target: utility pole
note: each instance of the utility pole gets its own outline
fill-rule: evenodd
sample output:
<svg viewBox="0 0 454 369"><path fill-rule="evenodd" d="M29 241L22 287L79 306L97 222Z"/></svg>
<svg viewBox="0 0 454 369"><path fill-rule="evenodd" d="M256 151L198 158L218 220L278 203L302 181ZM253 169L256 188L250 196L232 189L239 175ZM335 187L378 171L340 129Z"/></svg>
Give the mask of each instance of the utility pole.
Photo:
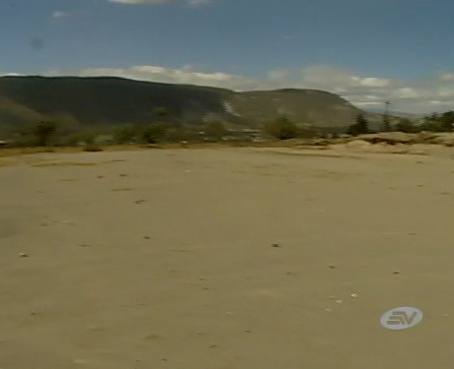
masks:
<svg viewBox="0 0 454 369"><path fill-rule="evenodd" d="M389 101L385 101L385 111L383 117L383 131L389 131L391 130L390 115L390 110L391 102Z"/></svg>

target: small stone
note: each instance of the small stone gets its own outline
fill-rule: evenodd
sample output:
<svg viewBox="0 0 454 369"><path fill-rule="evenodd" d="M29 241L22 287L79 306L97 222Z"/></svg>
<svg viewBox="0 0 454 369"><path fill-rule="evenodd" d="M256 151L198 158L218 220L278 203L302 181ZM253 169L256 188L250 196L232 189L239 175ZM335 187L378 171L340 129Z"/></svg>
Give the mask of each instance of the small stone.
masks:
<svg viewBox="0 0 454 369"><path fill-rule="evenodd" d="M274 248L280 248L281 246L281 245L277 243L273 243L272 246Z"/></svg>
<svg viewBox="0 0 454 369"><path fill-rule="evenodd" d="M99 332L104 330L105 329L101 326L96 325L92 325L92 326L87 327L88 330L94 332Z"/></svg>
<svg viewBox="0 0 454 369"><path fill-rule="evenodd" d="M329 269L333 269L332 270L336 269L336 266L334 265L329 265Z"/></svg>
<svg viewBox="0 0 454 369"><path fill-rule="evenodd" d="M337 300L336 301L337 304L342 304L343 302L343 300L339 299Z"/></svg>
<svg viewBox="0 0 454 369"><path fill-rule="evenodd" d="M356 293L352 293L350 296L353 298L358 298L359 295Z"/></svg>
<svg viewBox="0 0 454 369"><path fill-rule="evenodd" d="M332 295L328 297L330 298L328 299L332 300L336 300L336 297Z"/></svg>
<svg viewBox="0 0 454 369"><path fill-rule="evenodd" d="M29 255L25 253L21 252L20 254L19 252L19 257L24 258L30 257L29 256Z"/></svg>
<svg viewBox="0 0 454 369"><path fill-rule="evenodd" d="M146 336L145 339L148 340L161 340L162 338L162 337L156 334L150 334Z"/></svg>
<svg viewBox="0 0 454 369"><path fill-rule="evenodd" d="M87 361L83 359L74 359L73 362L74 364L79 365L84 365L88 364L88 361Z"/></svg>
<svg viewBox="0 0 454 369"><path fill-rule="evenodd" d="M399 275L402 273L399 271L395 271L394 270L393 275Z"/></svg>
<svg viewBox="0 0 454 369"><path fill-rule="evenodd" d="M152 238L149 236L144 236L144 239L149 240Z"/></svg>

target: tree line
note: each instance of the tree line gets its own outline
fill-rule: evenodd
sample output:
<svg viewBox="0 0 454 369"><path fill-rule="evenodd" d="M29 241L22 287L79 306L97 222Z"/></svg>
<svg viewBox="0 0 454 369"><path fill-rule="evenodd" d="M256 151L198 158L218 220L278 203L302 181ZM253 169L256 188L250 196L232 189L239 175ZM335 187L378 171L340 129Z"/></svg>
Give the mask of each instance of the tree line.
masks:
<svg viewBox="0 0 454 369"><path fill-rule="evenodd" d="M419 122L415 122L407 118L399 118L396 124L392 124L387 116L384 116L382 128L378 132L397 131L407 133L416 133L425 131L432 132L454 132L454 111L449 111L441 114L435 113L425 117ZM370 128L370 123L362 113L357 116L356 122L347 129L347 133L351 135L356 135L376 132Z"/></svg>
<svg viewBox="0 0 454 369"><path fill-rule="evenodd" d="M224 140L235 135L235 129L228 129L222 121L212 121L194 125L189 125L169 119L166 111L159 111L156 115L156 121L149 124L128 124L111 127L93 127L89 128L77 127L67 127L52 121L41 121L36 124L25 126L15 131L13 143L18 146L64 146L85 145L88 150L95 150L97 144L152 144L170 142L215 142ZM307 125L301 125L297 124L287 117L283 116L262 125L258 130L264 137L286 140L296 138L335 137L340 134L357 135L377 132L396 131L408 133L415 133L423 131L440 132L454 132L454 110L440 114L435 113L425 117L418 122L405 118L393 119L393 124L388 116L384 116L381 129L373 130L369 121L364 114L358 114L354 123L347 128L318 128ZM243 139L248 139L244 134ZM108 139L103 142L103 137Z"/></svg>

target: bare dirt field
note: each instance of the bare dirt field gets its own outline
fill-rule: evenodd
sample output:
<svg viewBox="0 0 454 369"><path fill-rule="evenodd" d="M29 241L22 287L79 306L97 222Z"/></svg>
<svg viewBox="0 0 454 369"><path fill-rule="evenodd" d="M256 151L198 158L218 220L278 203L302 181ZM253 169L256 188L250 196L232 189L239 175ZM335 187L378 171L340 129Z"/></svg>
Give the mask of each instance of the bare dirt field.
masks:
<svg viewBox="0 0 454 369"><path fill-rule="evenodd" d="M0 369L341 369L445 369L453 366L454 312L454 148L423 155L368 153L340 148L320 151L279 148L209 148L124 151L89 153L46 153L0 158ZM416 306L425 313L423 322L415 328L398 332L383 329L379 321L383 312L398 306Z"/></svg>

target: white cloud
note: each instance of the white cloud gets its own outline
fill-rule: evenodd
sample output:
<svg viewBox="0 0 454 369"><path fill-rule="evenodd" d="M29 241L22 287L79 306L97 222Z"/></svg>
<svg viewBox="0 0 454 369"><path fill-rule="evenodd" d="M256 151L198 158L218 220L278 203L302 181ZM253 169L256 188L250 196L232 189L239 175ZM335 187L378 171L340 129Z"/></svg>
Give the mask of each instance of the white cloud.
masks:
<svg viewBox="0 0 454 369"><path fill-rule="evenodd" d="M89 68L71 73L66 73L55 71L49 75L75 74L81 76L114 76L139 80L169 83L203 85L207 86L232 89L237 91L289 88L308 88L329 91L340 95L361 108L383 107L385 101L391 101L394 110L407 112L424 113L454 109L454 80L436 75L433 79L407 81L371 76L363 76L358 74L332 67L320 66L305 67L299 72L283 69L271 70L262 78L255 78L218 71L210 72L198 70L190 65L179 68L151 65L140 65L123 68Z"/></svg>
<svg viewBox="0 0 454 369"><path fill-rule="evenodd" d="M403 87L394 91L391 95L393 98L400 99L416 99L422 96L421 95L415 88L407 87Z"/></svg>
<svg viewBox="0 0 454 369"><path fill-rule="evenodd" d="M198 6L208 4L212 1L210 0L187 0L187 3L192 6Z"/></svg>
<svg viewBox="0 0 454 369"><path fill-rule="evenodd" d="M453 110L454 104L454 100L444 100L446 101L438 100L433 100L429 101L429 104L433 106L433 110L440 112L444 112L448 110Z"/></svg>
<svg viewBox="0 0 454 369"><path fill-rule="evenodd" d="M10 73L0 73L0 77L12 77L23 76L23 74L12 72L8 72Z"/></svg>
<svg viewBox="0 0 454 369"><path fill-rule="evenodd" d="M321 89L339 94L356 105L363 108L383 106L385 101L391 100L394 111L404 111L418 113L428 113L435 109L442 111L454 109L454 73L448 71L442 75L426 79L404 80L384 78L375 76L363 76L347 71L332 67L322 66L303 67L301 79L296 79L296 87Z"/></svg>
<svg viewBox="0 0 454 369"><path fill-rule="evenodd" d="M161 66L147 65L141 65L127 68L89 68L79 71L77 74L81 76L115 76L129 79L150 81L170 83L203 85L213 87L237 89L249 89L254 87L254 81L248 78L222 72L203 72L197 71L188 66L181 68L170 68Z"/></svg>
<svg viewBox="0 0 454 369"><path fill-rule="evenodd" d="M452 86L443 86L438 89L438 94L440 97L447 98L453 98L454 96L454 85L450 85Z"/></svg>
<svg viewBox="0 0 454 369"><path fill-rule="evenodd" d="M390 83L390 81L386 79L377 78L373 77L368 77L366 78L360 79L360 83L362 86L369 87L387 87Z"/></svg>
<svg viewBox="0 0 454 369"><path fill-rule="evenodd" d="M440 78L442 81L446 81L451 82L449 81L454 81L454 73L445 73L441 75Z"/></svg>
<svg viewBox="0 0 454 369"><path fill-rule="evenodd" d="M51 13L52 18L57 19L68 17L70 15L69 13L65 11L56 10Z"/></svg>
<svg viewBox="0 0 454 369"><path fill-rule="evenodd" d="M380 107L384 106L384 103L379 101L349 101L353 104L360 108L364 109Z"/></svg>
<svg viewBox="0 0 454 369"><path fill-rule="evenodd" d="M362 77L336 68L323 66L313 66L302 69L302 79L307 83L316 87L323 88L328 88L332 89L333 86L339 90L345 90L345 88L357 88L361 87L374 88L383 88L391 85L391 81L388 79L373 77Z"/></svg>
<svg viewBox="0 0 454 369"><path fill-rule="evenodd" d="M272 70L268 72L268 79L272 80L273 81L279 81L286 80L288 79L290 75L290 71L285 69L279 69L275 70Z"/></svg>

